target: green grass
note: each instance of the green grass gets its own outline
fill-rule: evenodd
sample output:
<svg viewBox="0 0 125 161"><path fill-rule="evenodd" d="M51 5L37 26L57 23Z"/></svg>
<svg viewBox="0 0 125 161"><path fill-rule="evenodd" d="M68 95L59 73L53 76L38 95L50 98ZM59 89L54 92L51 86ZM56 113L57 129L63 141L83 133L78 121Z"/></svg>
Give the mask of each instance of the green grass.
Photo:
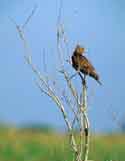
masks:
<svg viewBox="0 0 125 161"><path fill-rule="evenodd" d="M22 131L23 132L14 130L16 129L11 129L9 130L4 130L0 131L0 161L71 161L73 157L68 145L68 139L66 136L57 134L52 134L46 133L48 134L43 134L40 132L35 133ZM90 152L89 159L96 161L125 161L125 136L123 135L111 135L107 136L95 136L91 137L90 146Z"/></svg>

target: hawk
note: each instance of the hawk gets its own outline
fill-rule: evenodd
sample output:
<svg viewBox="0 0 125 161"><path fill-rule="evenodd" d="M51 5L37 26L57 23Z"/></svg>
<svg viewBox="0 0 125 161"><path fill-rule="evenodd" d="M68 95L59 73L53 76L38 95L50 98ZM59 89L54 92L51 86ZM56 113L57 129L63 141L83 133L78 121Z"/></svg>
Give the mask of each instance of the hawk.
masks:
<svg viewBox="0 0 125 161"><path fill-rule="evenodd" d="M99 79L99 75L97 73L95 69L89 60L84 56L81 54L85 53L85 48L84 48L79 45L77 45L75 49L71 58L72 60L72 65L75 70L80 72L84 74L85 76L88 75L93 78L101 85L101 83Z"/></svg>

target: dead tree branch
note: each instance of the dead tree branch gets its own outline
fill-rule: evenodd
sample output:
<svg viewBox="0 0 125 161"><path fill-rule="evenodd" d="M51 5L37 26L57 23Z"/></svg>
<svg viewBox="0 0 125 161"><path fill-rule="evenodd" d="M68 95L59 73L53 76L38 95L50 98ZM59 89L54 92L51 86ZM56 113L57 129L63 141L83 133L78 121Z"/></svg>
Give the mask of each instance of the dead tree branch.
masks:
<svg viewBox="0 0 125 161"><path fill-rule="evenodd" d="M59 56L60 62L61 65L59 70L62 74L67 85L68 91L70 92L71 96L67 95L66 94L62 92L61 95L64 99L64 103L63 101L57 93L56 94L57 89L56 85L52 86L53 80L51 80L49 76L47 77L43 74L40 71L33 62L32 59L32 53L25 35L24 30L25 27L35 12L36 8L34 8L32 12L25 22L23 26L22 27L18 25L12 20L15 25L20 38L24 46L25 51L25 55L24 57L26 62L30 67L33 72L36 76L38 80L36 83L37 87L40 89L41 93L43 93L52 99L53 102L55 103L62 114L65 123L67 127L69 134L70 138L69 136L70 145L75 156L74 161L88 161L89 143L89 121L87 113L87 92L86 81L82 76L80 73L77 73L80 77L82 81L82 92L77 90L74 85L70 77L69 73L65 70L64 65L65 64L64 57L63 53L64 53L62 46L62 43L66 43L65 41L64 28L62 29L61 19L62 1L60 6L58 19L57 26L57 51ZM74 134L74 124L77 120L76 124L77 123L79 129L80 137L80 144L77 143L76 138ZM72 121L67 114L65 104L67 104L67 106L70 110L72 113L74 119ZM78 94L78 93L82 95L82 100ZM72 99L76 106L71 102ZM84 135L85 137L85 144L84 141ZM65 44L65 46L67 45L69 44ZM48 82L50 81L51 83Z"/></svg>

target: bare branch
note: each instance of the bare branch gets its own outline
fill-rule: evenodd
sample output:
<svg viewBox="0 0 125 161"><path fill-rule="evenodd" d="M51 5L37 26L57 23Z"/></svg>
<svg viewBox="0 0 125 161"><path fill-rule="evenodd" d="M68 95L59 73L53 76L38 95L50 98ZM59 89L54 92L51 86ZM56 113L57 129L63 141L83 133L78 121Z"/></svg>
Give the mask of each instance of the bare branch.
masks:
<svg viewBox="0 0 125 161"><path fill-rule="evenodd" d="M61 93L61 96L57 93L58 89L56 84L56 80L51 79L50 76L47 76L41 73L40 71L33 62L32 59L32 53L29 46L23 30L30 20L34 14L36 10L37 6L35 6L31 13L28 17L22 27L18 26L15 21L11 19L11 20L15 25L18 32L20 38L23 43L25 51L25 55L24 57L26 62L39 80L35 83L40 90L42 94L43 93L52 99L52 100L56 105L61 112L63 117L64 121L66 124L69 134L69 138L71 147L75 156L75 161L88 161L89 143L89 122L87 114L87 92L86 81L80 73L81 72L77 72L79 75L82 81L82 91L81 98L78 94L77 90L72 82L70 77L67 71L65 70L64 65L64 51L63 49L64 45L67 49L67 53L69 54L68 49L68 43L66 35L64 29L63 25L61 24L61 20L63 4L63 0L60 0L60 4L59 13L57 20L57 50L59 57L61 66L60 73L62 73L66 82L68 89L70 92L69 96L65 93ZM76 120L78 122L76 122L79 128L80 134L80 147L78 144L75 137L73 132L74 128L74 124ZM69 118L64 105L67 105L70 109L72 113L70 113L74 116L73 121ZM46 73L46 70L45 51L43 49L43 60L44 70ZM83 138L84 134L85 136L85 143L84 145ZM60 99L62 98L62 95L64 99ZM75 103L75 107L74 105L73 103ZM84 152L83 154L83 150L84 148ZM84 160L81 159L84 158Z"/></svg>
<svg viewBox="0 0 125 161"><path fill-rule="evenodd" d="M82 110L84 122L84 126L85 138L85 146L84 157L84 161L88 161L89 146L89 120L87 114L86 110L87 112L87 90L86 81L84 78L83 83L83 106Z"/></svg>
<svg viewBox="0 0 125 161"><path fill-rule="evenodd" d="M63 0L60 0L60 4L59 9L57 20L57 29L59 24L60 26L62 14L63 4Z"/></svg>
<svg viewBox="0 0 125 161"><path fill-rule="evenodd" d="M41 83L45 86L47 90L45 90L39 85L41 84L37 84L37 86L40 88L41 92L47 95L52 98L52 99L56 104L57 106L60 110L63 116L65 122L67 126L68 130L70 133L70 140L72 148L76 154L78 150L77 151L77 147L75 139L73 135L72 128L72 127L69 120L68 119L68 118L63 105L60 99L59 98L54 92L47 82L47 81L43 75L41 74L39 70L38 71L36 67L32 62L31 53L29 49L29 46L27 44L27 40L26 42L25 36L23 32L20 27L16 25L17 30L22 41L23 41L24 47L26 51L25 59L26 61L30 66L32 70L36 75L39 79ZM27 56L28 55L30 56Z"/></svg>
<svg viewBox="0 0 125 161"><path fill-rule="evenodd" d="M67 97L65 93L63 93L64 98L69 108L70 108L74 115L74 118L71 125L72 125L72 129L75 122L76 119L79 125L80 124L78 114L75 110L73 106L73 105L69 99L68 95Z"/></svg>
<svg viewBox="0 0 125 161"><path fill-rule="evenodd" d="M44 90L39 81L38 83L36 80L36 84L39 89L40 89L41 93L43 93L48 96L51 97L51 95L48 91Z"/></svg>
<svg viewBox="0 0 125 161"><path fill-rule="evenodd" d="M72 83L68 74L66 71L62 70L63 71L59 71L64 75L64 77L71 92L73 96L76 101L76 102L79 107L80 103L79 98L76 90Z"/></svg>
<svg viewBox="0 0 125 161"><path fill-rule="evenodd" d="M31 13L28 17L25 22L22 26L22 29L24 29L31 19L35 13L38 6L36 5L35 5Z"/></svg>

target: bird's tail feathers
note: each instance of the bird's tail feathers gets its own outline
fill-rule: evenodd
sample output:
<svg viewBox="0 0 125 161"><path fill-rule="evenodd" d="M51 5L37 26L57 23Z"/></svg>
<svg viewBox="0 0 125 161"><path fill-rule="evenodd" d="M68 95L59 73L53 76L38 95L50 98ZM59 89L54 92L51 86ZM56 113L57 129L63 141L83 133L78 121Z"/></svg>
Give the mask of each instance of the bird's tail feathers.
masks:
<svg viewBox="0 0 125 161"><path fill-rule="evenodd" d="M102 85L102 82L99 80L96 81L101 85Z"/></svg>
<svg viewBox="0 0 125 161"><path fill-rule="evenodd" d="M100 82L99 75L95 72L91 73L90 76L94 78L100 85L102 85L101 80Z"/></svg>

